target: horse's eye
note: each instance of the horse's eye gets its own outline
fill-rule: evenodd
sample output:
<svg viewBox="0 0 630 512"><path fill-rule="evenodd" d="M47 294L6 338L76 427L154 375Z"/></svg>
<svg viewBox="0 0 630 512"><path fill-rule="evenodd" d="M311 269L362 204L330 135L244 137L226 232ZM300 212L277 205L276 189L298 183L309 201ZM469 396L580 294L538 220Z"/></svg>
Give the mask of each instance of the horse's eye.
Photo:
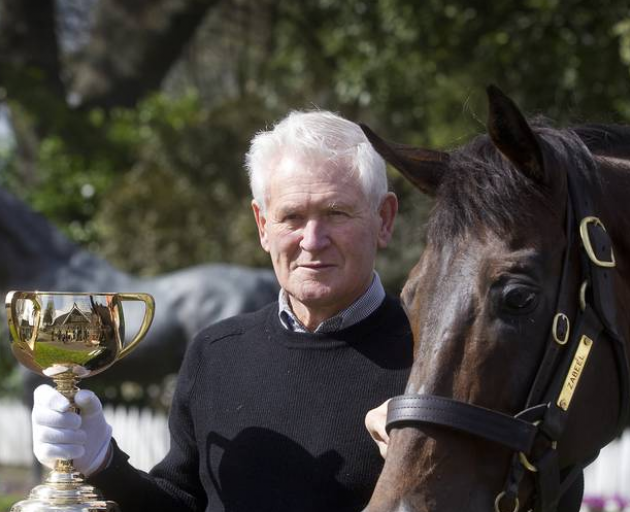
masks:
<svg viewBox="0 0 630 512"><path fill-rule="evenodd" d="M503 307L507 312L520 314L530 312L535 308L538 302L538 293L534 288L522 285L512 285L506 287L503 292Z"/></svg>

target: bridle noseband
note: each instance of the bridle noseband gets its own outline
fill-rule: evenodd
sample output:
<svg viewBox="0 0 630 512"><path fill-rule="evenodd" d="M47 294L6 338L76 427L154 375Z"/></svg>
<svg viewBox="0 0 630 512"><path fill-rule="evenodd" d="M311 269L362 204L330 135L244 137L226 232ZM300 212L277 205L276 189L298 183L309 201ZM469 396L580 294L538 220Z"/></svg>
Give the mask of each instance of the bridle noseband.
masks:
<svg viewBox="0 0 630 512"><path fill-rule="evenodd" d="M560 499L586 466L596 458L598 452L569 468L560 468L557 444L565 429L573 396L592 348L604 342L612 344L621 381L620 410L615 433L625 428L629 406L630 374L625 344L616 327L616 310L612 273L615 263L611 240L596 213L589 193L589 186L581 172L569 168L567 173L568 189L566 220L567 243L555 314L548 342L524 409L514 416L445 397L426 395L403 395L392 398L388 405L387 430L424 424L441 426L464 432L509 448L513 453L505 486L495 499L495 512L508 512L511 508L503 509L503 503L513 503L514 512L519 509L518 494L519 486L525 474L532 473L535 483L534 511L539 512L555 511ZM543 439L545 450L531 462L535 443ZM575 300L575 292L572 279L578 271L580 278L579 302ZM576 233L581 241L578 261L574 261L572 249L578 240Z"/></svg>

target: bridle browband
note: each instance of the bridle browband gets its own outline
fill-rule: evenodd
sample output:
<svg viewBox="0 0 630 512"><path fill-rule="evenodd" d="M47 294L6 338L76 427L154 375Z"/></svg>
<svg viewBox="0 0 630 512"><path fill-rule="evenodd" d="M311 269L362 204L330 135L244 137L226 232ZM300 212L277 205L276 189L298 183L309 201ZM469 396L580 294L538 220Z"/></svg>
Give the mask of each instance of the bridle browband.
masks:
<svg viewBox="0 0 630 512"><path fill-rule="evenodd" d="M615 353L621 387L619 415L615 435L625 427L629 408L630 373L625 343L616 328L616 309L612 274L615 263L611 240L596 213L589 191L590 186L582 172L569 168L567 172L568 192L566 215L566 230L567 242L555 314L546 348L523 410L514 416L445 397L426 395L403 395L392 398L388 405L387 430L424 424L442 426L476 436L509 448L513 453L504 489L495 498L495 512L504 512L501 504L512 501L514 512L519 509L518 490L525 473L532 473L535 482L534 507L535 512L555 512L560 499L586 466L597 457L598 452L568 468L560 468L557 445L566 427L572 398L592 349L604 342L611 343ZM579 293L571 279L579 271ZM581 242L579 251L573 250L578 241L577 232Z"/></svg>

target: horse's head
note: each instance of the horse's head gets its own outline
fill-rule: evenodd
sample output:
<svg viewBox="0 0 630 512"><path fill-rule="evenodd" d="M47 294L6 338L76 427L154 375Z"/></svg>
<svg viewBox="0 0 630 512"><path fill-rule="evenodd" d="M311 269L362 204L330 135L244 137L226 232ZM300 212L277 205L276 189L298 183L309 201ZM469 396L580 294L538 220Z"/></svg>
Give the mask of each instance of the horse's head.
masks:
<svg viewBox="0 0 630 512"><path fill-rule="evenodd" d="M525 511L536 495L547 493L547 503L555 501L560 494L536 487L533 469L558 478L545 464L565 470L583 462L612 437L619 415L619 381L611 343L601 342L582 374L572 354L579 341L563 343L574 336L574 319L580 315L579 292L581 287L579 235L568 235L569 170L597 189L593 175L594 159L575 133L530 126L514 103L496 88L489 87L488 132L465 147L448 153L389 143L363 127L377 151L418 188L436 199L427 228L427 246L403 289L402 300L414 334L415 360L406 391L413 399L390 402L390 442L386 464L366 512L467 511L512 511L518 498ZM578 371L581 383L567 410L559 406L566 375ZM514 416L531 406L537 406L514 420Z"/></svg>

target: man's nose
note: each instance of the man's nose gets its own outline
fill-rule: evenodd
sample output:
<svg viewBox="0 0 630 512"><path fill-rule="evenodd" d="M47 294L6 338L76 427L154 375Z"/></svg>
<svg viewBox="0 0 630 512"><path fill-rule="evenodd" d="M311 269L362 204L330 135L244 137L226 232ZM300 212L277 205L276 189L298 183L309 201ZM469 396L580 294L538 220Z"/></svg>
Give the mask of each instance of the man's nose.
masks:
<svg viewBox="0 0 630 512"><path fill-rule="evenodd" d="M300 243L301 248L306 251L313 252L321 250L328 246L330 242L329 234L325 222L319 219L311 219L304 226Z"/></svg>

